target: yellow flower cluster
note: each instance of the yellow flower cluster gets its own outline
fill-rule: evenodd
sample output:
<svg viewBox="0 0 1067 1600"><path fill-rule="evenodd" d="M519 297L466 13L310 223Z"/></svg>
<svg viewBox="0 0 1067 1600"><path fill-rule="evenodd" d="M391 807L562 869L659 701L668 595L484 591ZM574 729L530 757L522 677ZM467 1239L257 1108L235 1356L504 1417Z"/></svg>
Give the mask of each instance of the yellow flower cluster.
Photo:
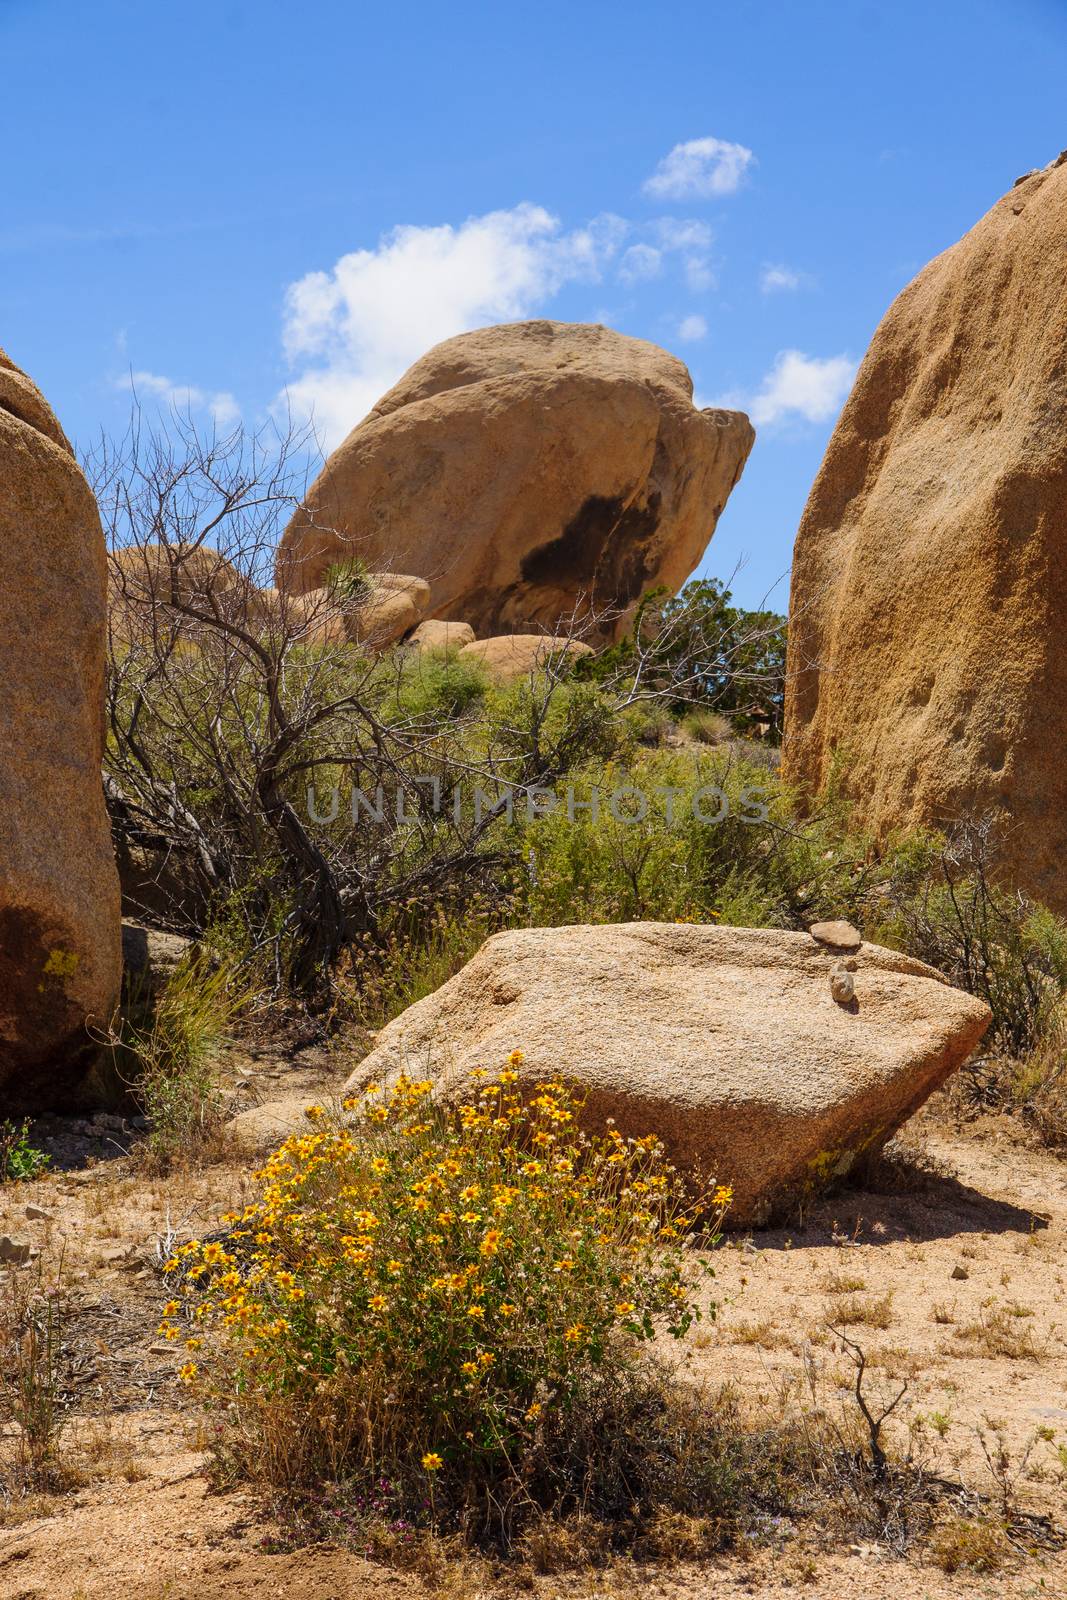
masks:
<svg viewBox="0 0 1067 1600"><path fill-rule="evenodd" d="M613 1351L651 1336L659 1324L679 1336L701 1312L692 1280L708 1264L681 1240L703 1216L704 1245L710 1244L730 1192L721 1186L706 1207L689 1200L655 1136L627 1140L613 1127L596 1139L580 1130L581 1101L559 1078L522 1093L520 1051L500 1071L480 1073L471 1098L452 1113L434 1105L431 1083L401 1076L388 1088L371 1085L336 1117L317 1106L308 1108L309 1128L286 1140L257 1175L258 1198L228 1218L224 1237L182 1244L166 1267L188 1292L163 1308L164 1336L179 1338L179 1317L211 1334L199 1367L188 1362L181 1375L238 1408L264 1392L287 1395L324 1429L333 1403L365 1414L371 1447L395 1458L399 1428L414 1465L435 1472L470 1455L514 1454L524 1438L579 1400L583 1377Z"/></svg>

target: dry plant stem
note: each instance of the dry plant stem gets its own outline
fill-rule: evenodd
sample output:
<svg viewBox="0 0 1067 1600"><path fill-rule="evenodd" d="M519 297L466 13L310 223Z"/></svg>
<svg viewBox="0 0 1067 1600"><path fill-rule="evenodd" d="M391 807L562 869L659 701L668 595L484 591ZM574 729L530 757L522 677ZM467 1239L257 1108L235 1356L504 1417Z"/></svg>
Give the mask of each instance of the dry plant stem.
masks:
<svg viewBox="0 0 1067 1600"><path fill-rule="evenodd" d="M868 1430L871 1459L875 1473L880 1479L886 1475L887 1458L881 1442L882 1427L907 1394L909 1386L906 1380L893 1400L881 1410L876 1417L872 1411L863 1392L863 1381L867 1366L867 1355L858 1342L848 1337L841 1329L828 1324L828 1330L839 1339L853 1361L855 1369L854 1397Z"/></svg>

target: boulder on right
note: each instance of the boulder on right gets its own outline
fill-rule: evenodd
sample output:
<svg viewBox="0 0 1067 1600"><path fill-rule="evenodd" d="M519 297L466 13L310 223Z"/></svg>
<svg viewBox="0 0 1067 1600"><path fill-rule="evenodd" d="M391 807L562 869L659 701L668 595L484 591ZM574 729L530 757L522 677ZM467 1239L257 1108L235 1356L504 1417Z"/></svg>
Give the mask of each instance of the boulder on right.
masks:
<svg viewBox="0 0 1067 1600"><path fill-rule="evenodd" d="M931 262L894 302L877 331L839 421L798 530L793 565L784 760L785 776L814 795L834 776L856 804L859 818L881 835L896 825L946 825L980 813L998 817L1002 868L1015 884L1060 912L1067 912L1067 292L1067 155L1021 179L961 241Z"/></svg>

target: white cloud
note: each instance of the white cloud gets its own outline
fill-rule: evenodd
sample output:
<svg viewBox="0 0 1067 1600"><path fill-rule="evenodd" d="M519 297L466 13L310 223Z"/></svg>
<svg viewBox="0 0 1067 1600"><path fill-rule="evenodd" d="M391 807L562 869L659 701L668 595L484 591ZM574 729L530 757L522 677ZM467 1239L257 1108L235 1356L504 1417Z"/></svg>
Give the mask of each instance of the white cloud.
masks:
<svg viewBox="0 0 1067 1600"><path fill-rule="evenodd" d="M685 275L688 286L692 292L706 292L715 286L715 276L708 253L713 241L713 234L709 225L700 220L663 217L651 223L651 232L663 252L677 253L682 256Z"/></svg>
<svg viewBox="0 0 1067 1600"><path fill-rule="evenodd" d="M705 318L698 314L691 314L683 318L679 324L677 332L679 339L685 342L696 342L705 338L708 330Z"/></svg>
<svg viewBox="0 0 1067 1600"><path fill-rule="evenodd" d="M804 276L783 264L766 264L762 270L760 277L760 289L765 294L783 291L791 291L800 288L805 281Z"/></svg>
<svg viewBox="0 0 1067 1600"><path fill-rule="evenodd" d="M117 387L131 391L138 397L150 397L159 401L163 407L185 413L202 410L208 411L217 427L223 430L232 429L241 419L240 408L233 394L227 391L209 393L194 385L177 383L166 377L146 370L132 371L117 381Z"/></svg>
<svg viewBox="0 0 1067 1600"><path fill-rule="evenodd" d="M648 244L638 243L629 247L621 257L618 270L618 277L626 284L648 281L658 276L662 270L662 251Z"/></svg>
<svg viewBox="0 0 1067 1600"><path fill-rule="evenodd" d="M825 421L835 416L850 390L858 365L845 355L826 358L810 357L797 350L787 350L780 353L757 394L748 401L746 409L755 425L768 425L794 418L815 422Z"/></svg>
<svg viewBox="0 0 1067 1600"><path fill-rule="evenodd" d="M643 186L645 193L661 198L712 197L735 193L755 159L752 151L742 145L710 137L706 137L678 144L660 162L656 170Z"/></svg>
<svg viewBox="0 0 1067 1600"><path fill-rule="evenodd" d="M685 274L687 283L691 291L695 293L707 292L716 286L716 277L707 258L695 254L686 258L685 265Z"/></svg>
<svg viewBox="0 0 1067 1600"><path fill-rule="evenodd" d="M312 271L288 288L285 307L284 346L291 363L302 369L288 388L288 400L297 415L312 415L324 447L332 448L355 426L411 363L441 340L479 326L529 317L569 281L599 282L606 265L617 255L629 225L609 213L574 231L564 232L558 219L542 207L527 204L469 219L458 226L398 226L382 237L376 248L353 251L340 258L330 271Z"/></svg>

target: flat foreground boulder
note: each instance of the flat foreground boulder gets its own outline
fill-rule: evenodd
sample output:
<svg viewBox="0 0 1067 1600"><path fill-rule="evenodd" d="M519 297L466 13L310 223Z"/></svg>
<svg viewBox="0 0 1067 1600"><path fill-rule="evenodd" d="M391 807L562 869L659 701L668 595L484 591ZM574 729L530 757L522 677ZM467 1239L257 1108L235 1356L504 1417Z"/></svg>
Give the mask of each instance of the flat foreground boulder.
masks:
<svg viewBox="0 0 1067 1600"><path fill-rule="evenodd" d="M499 1069L512 1049L524 1051L523 1082L530 1088L559 1073L586 1089L585 1124L600 1132L610 1116L625 1136L657 1132L681 1169L734 1186L731 1226L759 1223L821 1188L877 1149L967 1057L985 1031L991 1016L985 1004L947 984L934 968L869 943L844 959L804 933L654 923L519 930L495 935L453 979L389 1023L346 1087L352 1093L400 1071L435 1079L442 1098L451 1103L477 1094L474 1068Z"/></svg>
<svg viewBox="0 0 1067 1600"><path fill-rule="evenodd" d="M107 577L103 534L92 493L51 410L31 381L0 352L0 701L3 735L0 751L0 1115L71 1105L94 1094L86 1085L98 1054L87 1025L105 1028L117 1003L121 970L119 889L101 780Z"/></svg>

